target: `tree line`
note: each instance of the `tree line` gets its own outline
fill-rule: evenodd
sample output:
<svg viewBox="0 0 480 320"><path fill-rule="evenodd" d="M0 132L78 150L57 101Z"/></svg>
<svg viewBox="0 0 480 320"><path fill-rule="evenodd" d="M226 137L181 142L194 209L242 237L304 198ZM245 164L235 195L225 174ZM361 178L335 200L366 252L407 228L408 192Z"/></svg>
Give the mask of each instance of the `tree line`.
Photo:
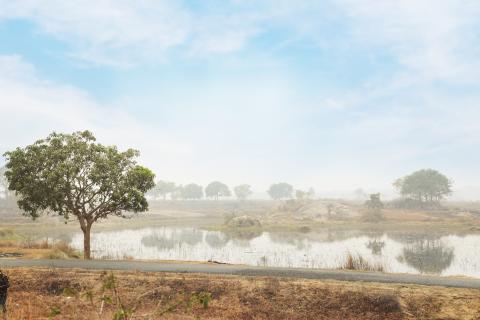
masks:
<svg viewBox="0 0 480 320"><path fill-rule="evenodd" d="M231 197L232 193L229 187L225 184L219 181L214 181L208 184L205 188L198 184L192 183L184 185L178 185L170 181L159 180L151 190L146 194L151 198L156 200L161 199L165 200L168 198L174 200L198 200L204 198L208 198L217 200L223 197ZM313 198L315 194L314 188L311 188L307 191L299 190L295 190L295 195L293 186L287 183L281 182L283 183L276 183L271 185L267 192L271 198L275 200L286 199L295 197L299 199ZM233 193L238 200L245 200L253 194L250 184L241 184L233 187Z"/></svg>

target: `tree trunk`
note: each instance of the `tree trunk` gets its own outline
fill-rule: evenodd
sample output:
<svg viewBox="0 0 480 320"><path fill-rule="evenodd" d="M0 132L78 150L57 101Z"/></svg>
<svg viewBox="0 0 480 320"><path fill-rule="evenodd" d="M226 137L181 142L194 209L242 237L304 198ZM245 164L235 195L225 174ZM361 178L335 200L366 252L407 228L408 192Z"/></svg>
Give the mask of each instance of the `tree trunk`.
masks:
<svg viewBox="0 0 480 320"><path fill-rule="evenodd" d="M82 229L84 236L84 259L86 260L90 260L91 258L90 241L90 237L91 225L89 222L84 229Z"/></svg>

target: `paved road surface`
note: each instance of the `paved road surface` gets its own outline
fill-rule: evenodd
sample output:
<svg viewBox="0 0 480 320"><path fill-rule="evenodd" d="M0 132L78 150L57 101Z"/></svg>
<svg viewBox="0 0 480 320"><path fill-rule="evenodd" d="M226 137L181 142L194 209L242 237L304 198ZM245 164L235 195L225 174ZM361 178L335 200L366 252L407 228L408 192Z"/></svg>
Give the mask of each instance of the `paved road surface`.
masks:
<svg viewBox="0 0 480 320"><path fill-rule="evenodd" d="M290 268L259 267L236 265L196 263L154 262L133 261L81 260L34 260L12 259L0 259L0 268L17 267L43 267L66 268L75 268L101 270L135 270L149 272L201 273L207 274L226 275L255 276L266 276L287 277L309 279L325 279L347 281L355 281L389 283L414 284L423 285L468 288L480 289L480 279L415 275L405 274L392 274L373 272L365 272L333 270Z"/></svg>

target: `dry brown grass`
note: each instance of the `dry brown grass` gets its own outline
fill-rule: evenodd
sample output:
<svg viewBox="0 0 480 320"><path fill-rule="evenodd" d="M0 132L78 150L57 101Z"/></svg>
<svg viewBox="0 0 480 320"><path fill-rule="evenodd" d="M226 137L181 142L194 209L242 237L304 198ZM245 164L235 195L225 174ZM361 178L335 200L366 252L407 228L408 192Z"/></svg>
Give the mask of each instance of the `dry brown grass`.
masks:
<svg viewBox="0 0 480 320"><path fill-rule="evenodd" d="M82 252L79 251L70 246L67 242L61 241L51 241L46 240L39 242L8 242L4 241L0 242L0 252L16 253L21 254L21 256L25 258L42 259L77 259L82 257Z"/></svg>
<svg viewBox="0 0 480 320"><path fill-rule="evenodd" d="M407 319L480 319L480 292L476 290L434 287L355 283L333 281L291 280L275 278L257 278L230 276L185 275L161 273L115 272L115 279L122 302L127 307L136 307L132 319L327 319L331 320L366 319L378 320ZM8 319L62 319L112 319L116 309L113 303L105 305L101 315L99 316L102 282L106 273L81 270L17 269L6 269L11 281L11 288L8 301ZM206 308L200 303L190 303L192 296L203 294L210 294L211 300ZM88 299L90 292L92 299Z"/></svg>
<svg viewBox="0 0 480 320"><path fill-rule="evenodd" d="M368 261L363 258L362 256L358 255L355 256L350 253L348 253L347 258L345 262L340 268L341 269L347 270L366 271L376 271L381 272L385 271L383 265L379 264L375 264Z"/></svg>
<svg viewBox="0 0 480 320"><path fill-rule="evenodd" d="M53 259L68 259L70 258L77 259L82 257L82 253L70 246L67 242L61 241L52 242L52 241L45 240L40 242L36 243L27 244L23 245L23 248L30 249L39 249L45 251L41 256L42 258Z"/></svg>

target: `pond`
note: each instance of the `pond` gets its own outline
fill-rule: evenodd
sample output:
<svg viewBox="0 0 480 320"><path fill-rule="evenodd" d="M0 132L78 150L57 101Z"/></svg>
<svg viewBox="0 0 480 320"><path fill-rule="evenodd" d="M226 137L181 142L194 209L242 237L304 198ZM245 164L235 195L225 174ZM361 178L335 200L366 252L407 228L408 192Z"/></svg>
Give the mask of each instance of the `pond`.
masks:
<svg viewBox="0 0 480 320"><path fill-rule="evenodd" d="M460 235L436 233L374 232L331 230L314 231L307 233L279 233L265 232L231 235L216 231L210 231L194 228L168 227L158 227L132 230L104 231L92 234L92 253L97 258L122 259L128 257L136 259L178 260L193 261L212 261L259 266L321 268L335 269L344 264L348 255L359 256L373 264L382 265L386 272L403 273L420 273L444 275L459 275L480 277L480 235ZM72 246L81 250L83 246L83 234L74 234L71 242Z"/></svg>

